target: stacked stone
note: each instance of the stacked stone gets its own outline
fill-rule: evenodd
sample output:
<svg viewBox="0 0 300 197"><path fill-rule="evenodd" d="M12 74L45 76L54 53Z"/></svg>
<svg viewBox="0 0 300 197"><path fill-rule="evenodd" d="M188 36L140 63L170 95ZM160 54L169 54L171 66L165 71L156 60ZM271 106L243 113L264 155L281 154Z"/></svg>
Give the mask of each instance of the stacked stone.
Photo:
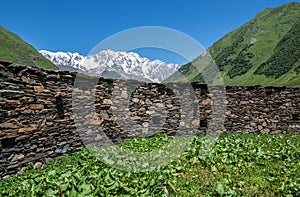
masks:
<svg viewBox="0 0 300 197"><path fill-rule="evenodd" d="M67 72L50 71L46 72L37 68L30 68L8 63L7 65L0 65L1 74L0 79L0 142L0 177L15 173L28 162L39 162L44 159L57 156L61 154L75 152L81 145L79 137L75 135L74 123L70 118L72 114L71 109L71 103L67 100L71 101L72 83L74 77Z"/></svg>
<svg viewBox="0 0 300 197"><path fill-rule="evenodd" d="M250 86L246 87L232 86L209 86L201 84L173 83L164 84L146 83L130 80L105 79L97 77L92 77L65 71L47 71L37 68L31 68L0 61L0 178L16 173L29 162L38 163L42 162L46 159L73 152L85 145L94 145L101 146L110 145L139 136L152 136L158 133L163 133L167 135L197 135L203 133L214 135L224 132L245 133L284 133L290 130L300 133L300 88Z"/></svg>
<svg viewBox="0 0 300 197"><path fill-rule="evenodd" d="M243 87L232 86L226 87L227 101L227 106L225 126L227 131L233 132L254 133L272 133L270 134L283 133L292 130L299 132L300 120L299 122L300 106L300 100L298 99L300 91L300 88L272 87L267 87L253 86Z"/></svg>

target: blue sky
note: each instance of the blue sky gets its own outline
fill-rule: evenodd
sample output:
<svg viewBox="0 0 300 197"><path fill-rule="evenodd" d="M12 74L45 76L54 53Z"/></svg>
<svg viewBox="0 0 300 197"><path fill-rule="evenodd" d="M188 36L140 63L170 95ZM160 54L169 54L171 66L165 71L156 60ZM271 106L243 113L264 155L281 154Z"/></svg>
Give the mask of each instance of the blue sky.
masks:
<svg viewBox="0 0 300 197"><path fill-rule="evenodd" d="M292 1L282 0L192 0L93 0L87 0L83 1L69 0L6 0L1 2L0 24L11 31L17 34L27 42L31 44L39 50L44 49L52 51L63 51L78 52L84 55L88 54L96 45L107 37L127 29L142 26L161 26L175 29L183 32L194 38L205 47L208 47L227 33L243 24L252 18L266 7L276 7ZM151 59L161 59L168 62L173 62L181 64L185 63L183 59L176 55L162 50L146 49L141 49L136 52Z"/></svg>

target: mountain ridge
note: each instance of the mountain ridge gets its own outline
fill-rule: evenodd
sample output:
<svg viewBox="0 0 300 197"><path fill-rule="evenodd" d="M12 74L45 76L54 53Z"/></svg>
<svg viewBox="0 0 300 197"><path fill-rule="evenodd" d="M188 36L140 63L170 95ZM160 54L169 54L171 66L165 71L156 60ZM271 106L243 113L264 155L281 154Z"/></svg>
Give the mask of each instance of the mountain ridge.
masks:
<svg viewBox="0 0 300 197"><path fill-rule="evenodd" d="M61 69L75 69L76 71L84 73L90 75L99 75L105 77L122 78L126 79L131 78L144 81L151 82L160 82L162 81L176 71L180 66L176 64L169 64L164 62L160 60L150 60L147 58L142 57L138 54L133 52L127 52L113 51L108 49L99 52L99 53L86 56L80 55L79 53L63 52L51 52L44 50L39 51L42 55L51 61Z"/></svg>

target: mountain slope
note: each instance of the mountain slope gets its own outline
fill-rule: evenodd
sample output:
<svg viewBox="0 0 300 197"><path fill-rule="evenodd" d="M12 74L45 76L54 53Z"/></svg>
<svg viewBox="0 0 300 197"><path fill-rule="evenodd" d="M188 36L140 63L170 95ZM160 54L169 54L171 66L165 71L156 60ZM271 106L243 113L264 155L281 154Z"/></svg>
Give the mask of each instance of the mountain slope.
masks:
<svg viewBox="0 0 300 197"><path fill-rule="evenodd" d="M57 69L57 67L51 62L42 56L35 48L24 41L18 36L14 34L6 29L4 27L0 26L0 59L23 65L30 66L36 66L41 68L50 69Z"/></svg>
<svg viewBox="0 0 300 197"><path fill-rule="evenodd" d="M273 9L269 8L265 9L251 20L239 28L229 33L211 46L208 50L222 74L225 85L249 85L300 86L299 50L300 46L299 40L300 10L300 3L293 2ZM178 78L178 73L170 77L167 81L183 81L185 77L190 81L204 82L203 78L200 71L208 65L204 60L204 54L190 63L181 67L178 71L186 77L182 76ZM220 81L215 82L220 84Z"/></svg>
<svg viewBox="0 0 300 197"><path fill-rule="evenodd" d="M45 50L40 50L39 53L49 60L54 64L59 67L74 69L86 69L83 67L82 66L86 58L78 53L76 53L66 52L68 53L62 52L52 52Z"/></svg>
<svg viewBox="0 0 300 197"><path fill-rule="evenodd" d="M83 56L77 53L52 52L41 50L40 53L55 64L61 69L75 69L80 72L91 75L98 75L109 78L124 78L135 79L150 82L160 82L168 77L177 70L179 66L175 64L168 64L159 60L152 61L146 58L140 57L137 53L129 52L124 52L108 50L104 50L99 52L99 53L87 56Z"/></svg>

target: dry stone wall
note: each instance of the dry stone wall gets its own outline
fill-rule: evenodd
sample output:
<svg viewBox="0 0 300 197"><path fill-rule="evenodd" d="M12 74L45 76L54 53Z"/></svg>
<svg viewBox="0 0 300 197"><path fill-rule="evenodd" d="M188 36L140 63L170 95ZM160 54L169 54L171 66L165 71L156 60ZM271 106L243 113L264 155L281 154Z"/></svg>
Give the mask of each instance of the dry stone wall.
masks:
<svg viewBox="0 0 300 197"><path fill-rule="evenodd" d="M208 127L220 132L255 133L269 133L273 134L284 133L290 130L300 133L300 88L251 86L247 87L230 86L225 88L226 92L224 102L219 102L222 90L220 86L209 86L201 84L166 84L144 83L136 81L129 81L98 78L92 79L82 75L76 77L76 73L72 73L65 71L47 71L37 68L31 68L0 61L0 178L16 173L30 162L37 164L51 158L64 154L69 154L78 150L83 146L88 144L103 145L120 142L138 136L150 136L160 132L169 135L195 135L208 132ZM214 124L222 121L224 119L221 128ZM212 113L223 114L217 119ZM180 91L175 94L174 89ZM180 99L176 95L181 95Z"/></svg>

